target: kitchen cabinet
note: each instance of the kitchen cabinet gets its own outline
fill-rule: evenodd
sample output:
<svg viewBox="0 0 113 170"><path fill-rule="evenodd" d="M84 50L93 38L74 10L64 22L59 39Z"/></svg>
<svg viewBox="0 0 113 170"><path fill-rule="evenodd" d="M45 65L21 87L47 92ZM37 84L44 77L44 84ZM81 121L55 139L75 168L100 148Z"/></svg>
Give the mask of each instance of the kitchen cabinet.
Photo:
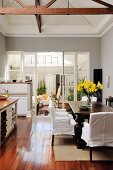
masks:
<svg viewBox="0 0 113 170"><path fill-rule="evenodd" d="M27 116L28 109L27 106L27 96L13 96L10 98L15 99L19 99L17 103L17 116Z"/></svg>
<svg viewBox="0 0 113 170"><path fill-rule="evenodd" d="M0 92L3 93L4 93L4 89L6 92L7 90L10 95L11 93L11 97L9 98L15 99L19 99L17 103L18 103L17 106L17 116L26 116L31 115L32 107L32 83L30 82L21 82L23 83L17 82L13 83L12 81L12 83L8 82L4 83L0 83Z"/></svg>
<svg viewBox="0 0 113 170"><path fill-rule="evenodd" d="M18 98L17 100L13 100L7 99L9 100L0 100L0 146L5 142L7 138L16 127L16 119L17 113L16 115L17 111L17 104Z"/></svg>

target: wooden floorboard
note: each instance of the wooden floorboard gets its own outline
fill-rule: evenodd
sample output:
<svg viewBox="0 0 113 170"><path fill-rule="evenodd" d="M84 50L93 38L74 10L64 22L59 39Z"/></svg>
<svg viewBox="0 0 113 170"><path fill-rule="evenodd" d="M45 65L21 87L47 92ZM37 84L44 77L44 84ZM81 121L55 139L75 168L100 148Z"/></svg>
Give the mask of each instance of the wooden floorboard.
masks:
<svg viewBox="0 0 113 170"><path fill-rule="evenodd" d="M14 132L8 139L6 143L1 147L0 152L0 170L113 170L113 162L97 162L91 163L88 161L77 161L67 162L69 161L56 162L54 158L54 154L53 149L51 146L51 125L49 121L43 121L45 120L40 118L40 121L37 121L37 117L34 117L33 120L30 118L18 118L17 124L18 122L17 128ZM48 120L48 116L44 116L47 118Z"/></svg>

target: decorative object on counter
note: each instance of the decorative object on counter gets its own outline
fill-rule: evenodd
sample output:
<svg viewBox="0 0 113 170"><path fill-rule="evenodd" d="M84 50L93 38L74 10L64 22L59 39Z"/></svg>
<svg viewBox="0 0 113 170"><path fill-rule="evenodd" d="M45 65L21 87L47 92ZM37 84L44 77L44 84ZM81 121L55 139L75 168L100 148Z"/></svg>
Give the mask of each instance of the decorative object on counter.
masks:
<svg viewBox="0 0 113 170"><path fill-rule="evenodd" d="M24 80L20 80L19 83L22 83L23 81Z"/></svg>
<svg viewBox="0 0 113 170"><path fill-rule="evenodd" d="M91 103L91 97L93 96L97 96L100 89L103 89L103 85L99 82L96 84L93 82L89 80L81 82L77 85L77 91L82 93L81 94L83 97L84 95L87 96L88 99L87 100L88 103L86 104L90 105Z"/></svg>
<svg viewBox="0 0 113 170"><path fill-rule="evenodd" d="M0 94L0 100L4 100L8 99L11 95L9 94Z"/></svg>
<svg viewBox="0 0 113 170"><path fill-rule="evenodd" d="M13 80L11 81L16 82L18 80Z"/></svg>

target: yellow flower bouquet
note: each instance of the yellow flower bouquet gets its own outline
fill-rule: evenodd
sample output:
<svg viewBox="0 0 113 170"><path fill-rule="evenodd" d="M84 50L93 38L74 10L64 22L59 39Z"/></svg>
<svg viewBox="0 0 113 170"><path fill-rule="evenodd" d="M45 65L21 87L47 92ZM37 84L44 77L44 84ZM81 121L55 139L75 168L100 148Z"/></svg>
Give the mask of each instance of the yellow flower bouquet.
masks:
<svg viewBox="0 0 113 170"><path fill-rule="evenodd" d="M89 101L91 100L91 96L97 94L97 92L101 89L103 89L103 85L99 82L96 84L93 82L89 80L85 81L84 81L77 84L77 91L82 93L82 95L86 95L87 96Z"/></svg>

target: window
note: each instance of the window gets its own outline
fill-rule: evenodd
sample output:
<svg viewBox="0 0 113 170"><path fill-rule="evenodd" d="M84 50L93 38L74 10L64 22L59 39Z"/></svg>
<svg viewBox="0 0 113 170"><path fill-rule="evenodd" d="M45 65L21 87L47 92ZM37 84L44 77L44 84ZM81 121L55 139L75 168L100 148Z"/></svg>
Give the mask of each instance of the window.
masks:
<svg viewBox="0 0 113 170"><path fill-rule="evenodd" d="M15 54L8 54L7 69L8 73L6 79L9 80L20 80L21 65L21 55L19 54L13 53Z"/></svg>
<svg viewBox="0 0 113 170"><path fill-rule="evenodd" d="M43 53L37 53L37 64L40 65L62 65L63 61L62 63L62 53L60 52L45 52Z"/></svg>
<svg viewBox="0 0 113 170"><path fill-rule="evenodd" d="M44 56L38 56L37 58L38 64L44 64Z"/></svg>
<svg viewBox="0 0 113 170"><path fill-rule="evenodd" d="M52 64L58 64L58 57L52 57Z"/></svg>
<svg viewBox="0 0 113 170"><path fill-rule="evenodd" d="M46 58L46 64L51 64L52 60L51 61L51 56L45 56Z"/></svg>
<svg viewBox="0 0 113 170"><path fill-rule="evenodd" d="M34 66L35 62L35 58L34 55L24 55L24 64L25 68L27 66Z"/></svg>

